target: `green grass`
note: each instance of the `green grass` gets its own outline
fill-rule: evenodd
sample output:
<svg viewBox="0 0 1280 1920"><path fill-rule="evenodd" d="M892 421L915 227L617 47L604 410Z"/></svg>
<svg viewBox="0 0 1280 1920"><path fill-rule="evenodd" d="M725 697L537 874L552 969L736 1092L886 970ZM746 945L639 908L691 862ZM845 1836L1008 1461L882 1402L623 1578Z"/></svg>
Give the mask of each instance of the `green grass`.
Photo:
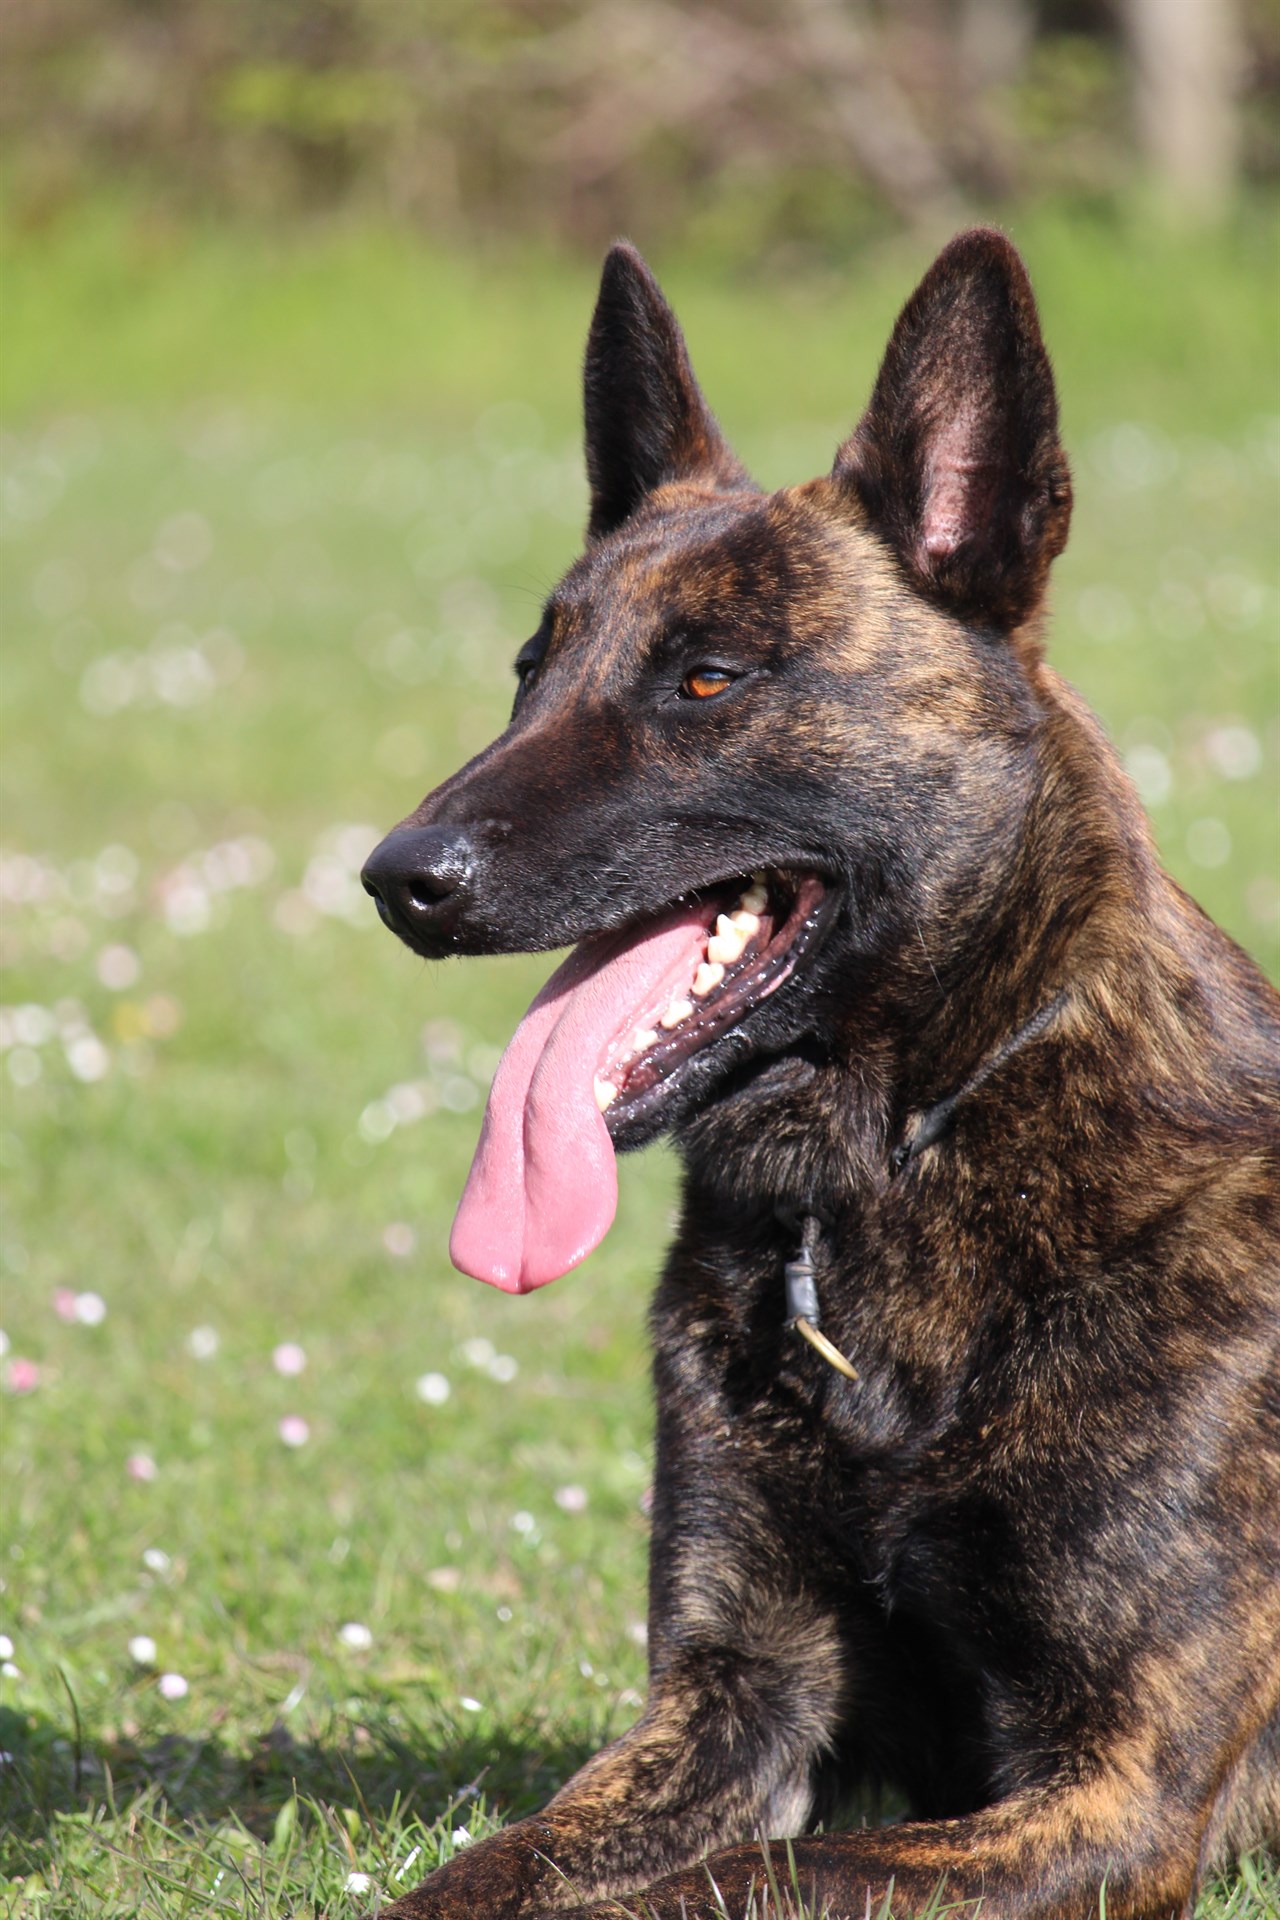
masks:
<svg viewBox="0 0 1280 1920"><path fill-rule="evenodd" d="M356 1913L372 1894L345 1890L353 1872L390 1895L509 1813L529 1809L634 1714L641 1687L650 1429L643 1314L673 1198L673 1167L661 1150L623 1167L620 1225L582 1271L521 1302L454 1275L443 1250L492 1062L547 963L515 959L424 970L378 929L352 878L367 841L504 723L511 656L578 540L577 369L592 287L581 268L450 262L392 234L324 233L293 242L166 230L110 208L42 235L10 237L5 323L5 689L3 989L5 1025L3 1311L10 1354L39 1368L34 1392L5 1392L0 1618L17 1672L0 1678L0 1869L9 1912L50 1916ZM1276 332L1269 221L1192 248L1044 214L1021 232L1041 290L1077 478L1077 530L1059 572L1054 653L1143 773L1170 868L1278 973L1276 395L1258 385ZM775 288L670 273L707 389L762 479L781 483L823 465L866 393L892 312L923 262L900 247L834 282ZM1215 1920L1280 1912L1275 1870L1258 1864L1201 1904ZM305 1371L280 1374L271 1355L285 1341L305 1348ZM85 1293L106 1302L99 1325L73 1317ZM447 1400L419 1398L424 1374L448 1378ZM305 1445L279 1438L287 1418L307 1421ZM193 1330L214 1329L216 1353L192 1353Z"/></svg>

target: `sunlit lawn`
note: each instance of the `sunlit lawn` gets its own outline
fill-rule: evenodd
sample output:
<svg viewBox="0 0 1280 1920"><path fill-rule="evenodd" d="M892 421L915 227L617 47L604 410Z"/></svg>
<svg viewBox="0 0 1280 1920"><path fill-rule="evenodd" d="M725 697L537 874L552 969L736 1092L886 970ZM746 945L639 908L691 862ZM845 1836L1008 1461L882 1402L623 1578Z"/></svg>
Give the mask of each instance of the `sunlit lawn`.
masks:
<svg viewBox="0 0 1280 1920"><path fill-rule="evenodd" d="M379 929L354 876L371 841L505 721L513 655L545 590L575 552L584 499L576 447L577 368L592 290L585 269L454 266L390 236L319 237L292 247L185 235L109 217L11 247L5 362L3 889L4 1439L0 1765L8 1910L52 1915L355 1912L550 1789L636 1710L644 1674L645 1494L650 1438L643 1315L672 1200L672 1165L660 1151L625 1166L619 1227L579 1274L515 1302L453 1274L443 1249L495 1057L548 963L516 960L424 969ZM1277 671L1275 299L1264 225L1194 250L1043 218L1022 234L1042 289L1077 480L1077 531L1059 572L1054 656L1100 710L1145 790L1170 868L1275 973L1280 971ZM760 477L779 484L823 465L865 395L891 314L924 260L909 248L837 279L783 289L702 284L687 265L672 272L706 387ZM1205 1913L1277 1913L1276 1881L1260 1866Z"/></svg>

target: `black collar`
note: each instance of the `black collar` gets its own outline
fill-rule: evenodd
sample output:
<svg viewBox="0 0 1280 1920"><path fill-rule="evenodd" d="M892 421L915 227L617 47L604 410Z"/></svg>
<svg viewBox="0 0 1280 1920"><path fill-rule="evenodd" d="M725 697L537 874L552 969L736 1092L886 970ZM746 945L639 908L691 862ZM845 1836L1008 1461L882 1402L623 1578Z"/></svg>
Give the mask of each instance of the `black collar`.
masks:
<svg viewBox="0 0 1280 1920"><path fill-rule="evenodd" d="M889 1157L890 1178L896 1176L914 1158L949 1132L959 1106L985 1083L1009 1058L1043 1033L1066 1002L1067 990L1063 989L992 1052L957 1090L924 1111L908 1139L893 1150Z"/></svg>
<svg viewBox="0 0 1280 1920"><path fill-rule="evenodd" d="M796 1254L784 1267L787 1327L799 1332L835 1370L857 1385L860 1377L851 1362L820 1330L817 1273L819 1243L824 1220L812 1202L795 1211L779 1209L779 1217L794 1230L799 1229L802 1241ZM1068 997L1065 988L991 1053L956 1091L923 1112L909 1139L893 1150L889 1158L890 1178L895 1177L915 1157L947 1134L959 1106L991 1077L1012 1055L1044 1033Z"/></svg>

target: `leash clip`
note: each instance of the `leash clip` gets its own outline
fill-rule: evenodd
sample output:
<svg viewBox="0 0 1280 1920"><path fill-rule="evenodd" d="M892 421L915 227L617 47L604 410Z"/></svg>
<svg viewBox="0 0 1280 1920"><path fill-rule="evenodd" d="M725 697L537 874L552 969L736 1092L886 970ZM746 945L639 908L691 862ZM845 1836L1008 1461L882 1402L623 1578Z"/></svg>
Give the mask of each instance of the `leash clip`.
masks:
<svg viewBox="0 0 1280 1920"><path fill-rule="evenodd" d="M786 1292L786 1325L791 1329L802 1318L816 1325L820 1317L814 1265L807 1247L802 1249L799 1255L784 1266L784 1277Z"/></svg>
<svg viewBox="0 0 1280 1920"><path fill-rule="evenodd" d="M797 1331L837 1372L856 1384L861 1378L850 1362L819 1329L819 1306L812 1246L819 1224L814 1216L806 1215L802 1242L798 1255L784 1265L787 1329Z"/></svg>

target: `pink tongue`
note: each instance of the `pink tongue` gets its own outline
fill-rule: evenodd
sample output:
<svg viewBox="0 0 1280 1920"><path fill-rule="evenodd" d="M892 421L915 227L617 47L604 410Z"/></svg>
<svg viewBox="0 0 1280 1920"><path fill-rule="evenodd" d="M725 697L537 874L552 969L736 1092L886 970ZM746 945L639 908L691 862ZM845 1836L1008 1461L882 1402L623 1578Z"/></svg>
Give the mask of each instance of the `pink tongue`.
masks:
<svg viewBox="0 0 1280 1920"><path fill-rule="evenodd" d="M617 1203L616 1163L610 1135L594 1098L594 1076L609 1044L661 1010L671 991L686 991L700 957L713 909L680 909L623 948L595 943L572 953L538 993L504 1053L493 1083L477 1149L451 1234L450 1256L458 1270L512 1292L526 1292L564 1274L584 1259L612 1225Z"/></svg>

